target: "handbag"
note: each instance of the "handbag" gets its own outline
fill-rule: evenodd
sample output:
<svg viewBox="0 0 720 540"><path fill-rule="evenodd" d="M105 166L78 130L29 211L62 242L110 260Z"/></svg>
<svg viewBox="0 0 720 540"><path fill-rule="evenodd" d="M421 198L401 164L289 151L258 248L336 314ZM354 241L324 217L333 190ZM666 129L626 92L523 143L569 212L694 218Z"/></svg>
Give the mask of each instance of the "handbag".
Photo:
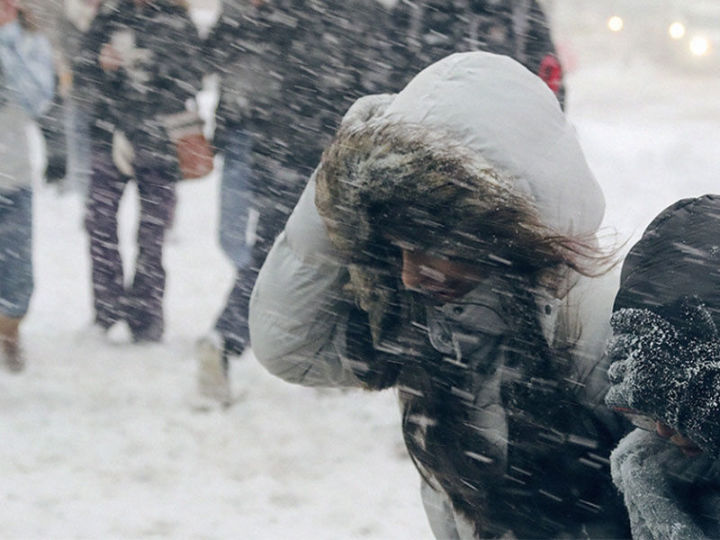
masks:
<svg viewBox="0 0 720 540"><path fill-rule="evenodd" d="M206 177L214 170L213 149L202 132L203 122L199 115L193 111L185 111L181 113L163 116L162 120L169 136L175 147L182 179L196 179Z"/></svg>

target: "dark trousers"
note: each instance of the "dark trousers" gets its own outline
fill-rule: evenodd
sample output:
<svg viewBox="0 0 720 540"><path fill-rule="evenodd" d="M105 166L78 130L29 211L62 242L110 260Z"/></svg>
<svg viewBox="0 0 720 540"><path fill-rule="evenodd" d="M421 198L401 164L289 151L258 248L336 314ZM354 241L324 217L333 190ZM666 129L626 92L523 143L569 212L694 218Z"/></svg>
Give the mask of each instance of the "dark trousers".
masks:
<svg viewBox="0 0 720 540"><path fill-rule="evenodd" d="M176 199L175 190L176 168L161 161L157 164L135 163L135 177L140 199L140 221L137 234L137 256L134 275L130 285L126 287L118 241L118 227L117 214L124 190L131 178L121 174L114 164L109 148L94 147L92 161L92 172L89 189L85 224L89 236L92 268L93 299L96 324L106 329L119 320L126 320L131 330L135 341L159 341L164 331L163 302L165 283L165 272L162 262L162 252L166 228L170 222Z"/></svg>
<svg viewBox="0 0 720 540"><path fill-rule="evenodd" d="M256 238L250 250L250 262L238 268L234 285L227 298L225 306L214 326L224 339L225 350L232 354L241 354L249 342L248 316L250 296L260 269L277 235L281 232L301 193L307 176L278 164L275 160L253 154L250 176L251 205L258 213L257 226L250 236Z"/></svg>
<svg viewBox="0 0 720 540"><path fill-rule="evenodd" d="M34 288L33 270L32 221L32 201L33 195L31 187L25 187L9 192L0 190L0 315L12 318L21 318L26 314Z"/></svg>

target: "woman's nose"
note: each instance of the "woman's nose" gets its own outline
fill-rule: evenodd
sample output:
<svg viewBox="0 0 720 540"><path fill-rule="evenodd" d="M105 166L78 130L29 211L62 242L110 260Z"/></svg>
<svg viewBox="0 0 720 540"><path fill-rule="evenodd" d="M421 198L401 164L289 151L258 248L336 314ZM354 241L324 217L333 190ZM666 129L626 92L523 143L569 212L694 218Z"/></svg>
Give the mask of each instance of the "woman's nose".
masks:
<svg viewBox="0 0 720 540"><path fill-rule="evenodd" d="M418 271L417 266L405 263L404 263L402 268L402 272L401 276L403 285L409 289L416 289L420 287L421 281L421 277Z"/></svg>
<svg viewBox="0 0 720 540"><path fill-rule="evenodd" d="M420 271L420 267L412 253L407 251L403 251L403 261L401 277L404 286L409 289L418 289L422 283L423 277Z"/></svg>

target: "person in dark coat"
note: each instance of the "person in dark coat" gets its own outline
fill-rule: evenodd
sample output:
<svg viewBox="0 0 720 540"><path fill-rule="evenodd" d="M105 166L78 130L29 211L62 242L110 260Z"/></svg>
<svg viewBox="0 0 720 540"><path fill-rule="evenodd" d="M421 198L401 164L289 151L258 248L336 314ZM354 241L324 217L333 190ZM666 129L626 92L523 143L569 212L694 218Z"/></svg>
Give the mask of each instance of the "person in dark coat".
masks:
<svg viewBox="0 0 720 540"><path fill-rule="evenodd" d="M116 0L103 3L84 40L83 53L74 63L79 79L93 97L91 129L92 149L92 172L87 203L86 226L90 240L95 325L104 332L121 320L127 321L134 341L160 341L164 329L163 304L165 277L162 255L165 231L170 221L175 200L175 182L180 178L175 142L178 127L187 117L186 101L193 99L201 84L201 73L193 59L199 50L197 31L183 6L168 0ZM140 220L137 236L138 249L134 276L126 289L117 236L117 212L124 189L132 178L136 182L140 198Z"/></svg>
<svg viewBox="0 0 720 540"><path fill-rule="evenodd" d="M84 33L88 30L102 0L25 0L33 8L39 26L48 37L53 47L57 76L56 92L51 108L40 117L39 124L45 139L46 161L45 178L48 183L58 183L61 189L72 188L84 194L87 189L90 174L88 110L90 99L79 90L84 86L73 70L73 59L80 55Z"/></svg>
<svg viewBox="0 0 720 540"><path fill-rule="evenodd" d="M234 284L211 333L198 342L198 382L200 393L229 401L227 372L229 355L241 355L249 343L247 320L249 297L259 269L268 251L300 195L304 179L310 174L346 110L355 99L367 93L379 91L384 67L378 59L379 23L389 18L387 11L374 0L331 1L263 0L254 2L225 1L222 15L205 43L206 54L221 78L214 144L224 156L220 203L220 245L237 268Z"/></svg>
<svg viewBox="0 0 720 540"><path fill-rule="evenodd" d="M688 538L717 537L720 533L720 464L720 333L720 195L705 196L680 200L662 211L647 228L642 237L631 249L623 265L620 288L615 300L612 322L614 334L608 345L608 355L612 363L609 372L611 387L606 397L609 406L628 415L639 426L649 431L637 431L627 437L613 455L613 474L616 482L623 491L633 522L634 535L639 538Z"/></svg>
<svg viewBox="0 0 720 540"><path fill-rule="evenodd" d="M545 81L564 106L565 95L564 74L552 37L548 19L540 4L535 0L425 0L417 1L399 0L392 11L387 54L394 59L389 91L394 91L405 84L421 69L453 52L478 50L511 56Z"/></svg>
<svg viewBox="0 0 720 540"><path fill-rule="evenodd" d="M22 3L33 11L35 21L40 29L49 40L52 46L55 59L56 82L55 86L56 90L51 106L38 119L38 125L44 141L46 164L44 175L48 183L57 183L65 178L67 170L67 135L65 131L65 100L67 96L67 86L69 82L69 69L63 45L64 37L67 33L64 14L64 3L52 0L26 0Z"/></svg>

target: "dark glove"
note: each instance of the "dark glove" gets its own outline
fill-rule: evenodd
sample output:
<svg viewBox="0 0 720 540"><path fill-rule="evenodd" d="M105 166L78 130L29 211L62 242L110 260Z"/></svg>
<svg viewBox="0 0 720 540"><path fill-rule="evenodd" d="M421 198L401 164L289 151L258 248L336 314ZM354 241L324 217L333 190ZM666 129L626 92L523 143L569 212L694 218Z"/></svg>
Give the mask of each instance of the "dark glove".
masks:
<svg viewBox="0 0 720 540"><path fill-rule="evenodd" d="M56 184L65 179L66 173L66 162L65 158L56 157L52 158L49 158L45 171L45 179L48 184Z"/></svg>
<svg viewBox="0 0 720 540"><path fill-rule="evenodd" d="M611 385L605 400L607 405L622 412L640 413L661 421L691 439L705 450L715 453L720 449L720 426L718 413L720 408L720 350L719 335L710 315L701 303L684 301L681 306L683 325L678 328L659 315L646 309L624 309L615 313L611 319L614 335L608 345L607 353L611 362L608 373Z"/></svg>
<svg viewBox="0 0 720 540"><path fill-rule="evenodd" d="M607 406L623 412L641 413L658 419L667 417L667 406L668 396L678 393L678 375L686 370L685 362L678 354L679 337L676 328L663 318L651 311L644 309L623 309L613 314L611 321L614 334L608 345L607 354L611 363L608 373L611 385L605 399Z"/></svg>

